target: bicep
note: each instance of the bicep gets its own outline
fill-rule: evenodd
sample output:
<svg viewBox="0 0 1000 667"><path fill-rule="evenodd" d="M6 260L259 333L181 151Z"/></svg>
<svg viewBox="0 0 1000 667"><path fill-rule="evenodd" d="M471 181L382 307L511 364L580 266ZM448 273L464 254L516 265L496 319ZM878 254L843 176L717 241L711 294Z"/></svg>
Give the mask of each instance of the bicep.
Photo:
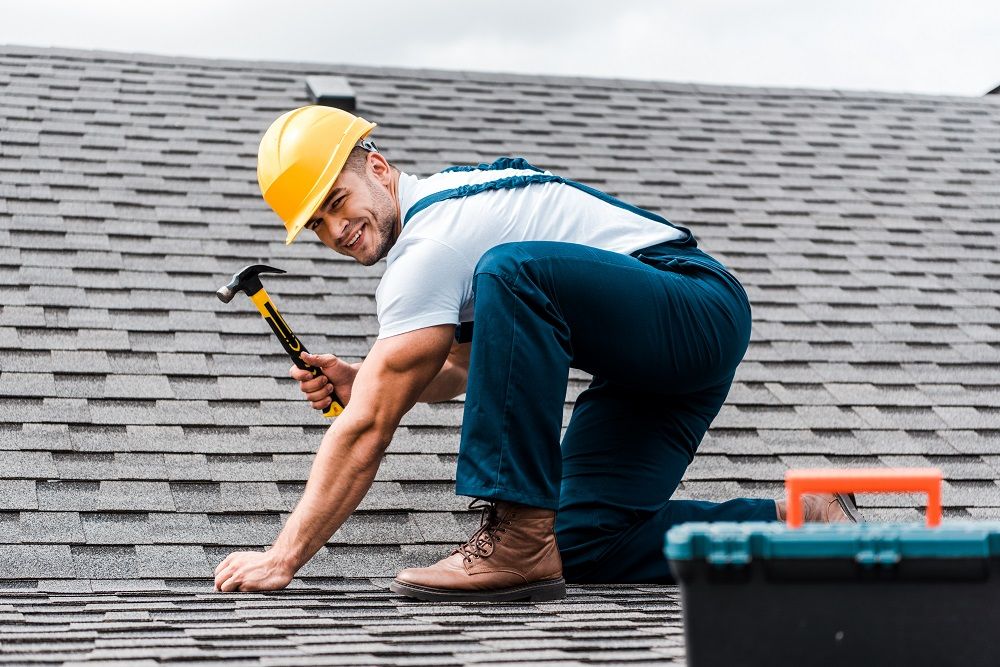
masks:
<svg viewBox="0 0 1000 667"><path fill-rule="evenodd" d="M450 352L454 334L454 325L439 325L424 328L386 338L378 339L362 364L354 383L349 406L366 412L369 420L387 435L394 431L402 417L416 402L422 392L441 369Z"/></svg>

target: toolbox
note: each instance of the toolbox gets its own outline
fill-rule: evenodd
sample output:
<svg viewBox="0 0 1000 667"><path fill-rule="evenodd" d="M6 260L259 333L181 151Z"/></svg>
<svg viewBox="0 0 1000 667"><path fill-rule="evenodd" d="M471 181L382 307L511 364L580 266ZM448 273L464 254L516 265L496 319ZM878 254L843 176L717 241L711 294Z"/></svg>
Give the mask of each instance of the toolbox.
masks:
<svg viewBox="0 0 1000 667"><path fill-rule="evenodd" d="M1000 665L1000 521L959 521L940 523L940 470L932 469L805 470L787 473L788 522L692 522L676 526L667 531L665 551L673 575L680 586L689 667L759 665L773 666L874 665ZM850 523L801 525L800 493L864 491L874 492L926 490L928 497L927 523Z"/></svg>

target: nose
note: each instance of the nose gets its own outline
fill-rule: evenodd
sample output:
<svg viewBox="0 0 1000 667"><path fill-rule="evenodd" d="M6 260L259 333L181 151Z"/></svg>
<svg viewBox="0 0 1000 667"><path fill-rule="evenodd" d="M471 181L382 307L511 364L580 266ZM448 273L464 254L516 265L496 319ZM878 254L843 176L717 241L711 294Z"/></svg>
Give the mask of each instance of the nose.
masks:
<svg viewBox="0 0 1000 667"><path fill-rule="evenodd" d="M345 231L350 221L340 215L333 213L327 212L319 215L322 221L321 228L325 228L331 237L335 240L339 238L341 234Z"/></svg>

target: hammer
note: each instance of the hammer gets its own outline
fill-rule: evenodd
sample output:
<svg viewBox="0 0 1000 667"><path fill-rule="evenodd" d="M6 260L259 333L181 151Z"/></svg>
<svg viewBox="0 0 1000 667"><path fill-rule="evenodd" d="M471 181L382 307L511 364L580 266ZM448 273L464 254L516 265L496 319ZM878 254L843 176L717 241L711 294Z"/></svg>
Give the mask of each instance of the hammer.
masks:
<svg viewBox="0 0 1000 667"><path fill-rule="evenodd" d="M248 265L236 273L229 283L217 290L216 294L222 302L229 303L237 292L243 291L253 302L297 367L310 372L315 377L321 374L321 370L307 363L300 358L299 354L306 350L277 311L270 299L258 276L263 273L285 274L285 271L265 265ZM343 413L343 406L337 395L333 392L331 405L324 409L323 416L328 417L335 417Z"/></svg>

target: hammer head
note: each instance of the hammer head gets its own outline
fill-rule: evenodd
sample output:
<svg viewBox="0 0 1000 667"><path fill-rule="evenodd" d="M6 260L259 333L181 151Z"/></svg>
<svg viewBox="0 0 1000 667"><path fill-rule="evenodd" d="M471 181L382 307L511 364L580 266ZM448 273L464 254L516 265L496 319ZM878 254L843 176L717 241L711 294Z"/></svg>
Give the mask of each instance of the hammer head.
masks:
<svg viewBox="0 0 1000 667"><path fill-rule="evenodd" d="M265 265L258 264L256 265L249 265L234 274L230 282L224 286L218 289L216 293L219 299L228 304L239 291L244 291L249 298L263 288L259 278L259 274L266 273L282 274L286 271Z"/></svg>

